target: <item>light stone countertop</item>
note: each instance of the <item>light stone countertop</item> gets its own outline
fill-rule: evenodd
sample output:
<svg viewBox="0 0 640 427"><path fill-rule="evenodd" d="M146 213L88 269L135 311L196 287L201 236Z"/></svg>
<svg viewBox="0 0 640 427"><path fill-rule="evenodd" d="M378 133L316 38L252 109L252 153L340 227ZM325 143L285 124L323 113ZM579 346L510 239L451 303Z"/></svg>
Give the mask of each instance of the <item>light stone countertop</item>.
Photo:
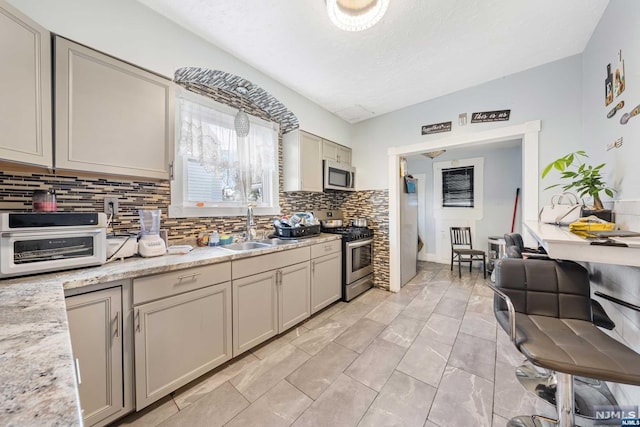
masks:
<svg viewBox="0 0 640 427"><path fill-rule="evenodd" d="M272 246L244 252L232 252L216 247L196 248L187 254L169 255L151 258L132 257L123 261L118 260L101 266L18 278L0 280L0 425L7 426L40 425L82 425L64 297L64 290L97 284L234 260L337 240L341 237L333 234L322 234L317 237L302 239L296 243Z"/></svg>

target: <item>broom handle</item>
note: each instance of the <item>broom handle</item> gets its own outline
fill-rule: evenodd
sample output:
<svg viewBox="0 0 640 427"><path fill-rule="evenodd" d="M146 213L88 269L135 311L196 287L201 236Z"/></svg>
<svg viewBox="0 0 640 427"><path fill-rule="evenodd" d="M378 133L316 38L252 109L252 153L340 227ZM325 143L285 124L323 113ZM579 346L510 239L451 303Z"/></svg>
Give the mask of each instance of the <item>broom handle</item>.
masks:
<svg viewBox="0 0 640 427"><path fill-rule="evenodd" d="M515 232L514 231L514 228L516 216L518 201L519 196L520 188L517 188L516 193L513 215L511 229L511 233Z"/></svg>

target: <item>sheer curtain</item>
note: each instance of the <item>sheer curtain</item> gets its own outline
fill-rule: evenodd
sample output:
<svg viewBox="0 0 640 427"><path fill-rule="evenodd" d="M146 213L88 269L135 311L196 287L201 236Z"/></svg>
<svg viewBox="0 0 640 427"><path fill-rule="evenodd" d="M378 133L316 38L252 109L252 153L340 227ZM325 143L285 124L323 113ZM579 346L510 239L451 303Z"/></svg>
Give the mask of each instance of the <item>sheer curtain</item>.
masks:
<svg viewBox="0 0 640 427"><path fill-rule="evenodd" d="M222 181L223 198L228 201L261 203L272 182L268 182L277 170L277 131L271 123L262 124L253 119L251 123L249 135L243 138L238 137L234 129L234 116L211 107L185 98L179 98L179 109L180 131L178 143L178 154L186 158L196 159L206 171L214 175L216 179Z"/></svg>

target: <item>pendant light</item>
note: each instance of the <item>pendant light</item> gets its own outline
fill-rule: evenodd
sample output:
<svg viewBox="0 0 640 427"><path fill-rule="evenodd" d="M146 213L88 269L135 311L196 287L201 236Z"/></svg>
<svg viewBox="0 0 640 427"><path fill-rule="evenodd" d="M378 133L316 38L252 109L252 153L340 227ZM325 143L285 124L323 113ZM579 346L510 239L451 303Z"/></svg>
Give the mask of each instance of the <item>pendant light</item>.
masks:
<svg viewBox="0 0 640 427"><path fill-rule="evenodd" d="M250 125L249 117L242 107L241 107L236 115L234 119L234 126L236 133L238 137L246 137L249 135ZM243 86L237 86L236 90L243 98L248 92L247 88Z"/></svg>

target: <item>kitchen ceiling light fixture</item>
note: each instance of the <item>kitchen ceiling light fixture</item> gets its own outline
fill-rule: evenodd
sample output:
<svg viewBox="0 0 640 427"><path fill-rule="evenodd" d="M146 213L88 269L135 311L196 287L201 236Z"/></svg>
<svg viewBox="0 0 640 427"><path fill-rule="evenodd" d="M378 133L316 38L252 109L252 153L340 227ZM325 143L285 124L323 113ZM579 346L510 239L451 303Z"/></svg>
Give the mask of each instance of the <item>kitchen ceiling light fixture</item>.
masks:
<svg viewBox="0 0 640 427"><path fill-rule="evenodd" d="M369 28L375 25L385 14L389 5L389 0L325 0L329 17L333 24L339 28L346 31L361 31Z"/></svg>
<svg viewBox="0 0 640 427"><path fill-rule="evenodd" d="M250 125L249 117L242 107L241 107L236 115L234 119L234 126L236 133L238 137L246 137L249 135ZM237 86L236 91L243 97L248 93L248 89L243 86Z"/></svg>
<svg viewBox="0 0 640 427"><path fill-rule="evenodd" d="M245 111L241 108L236 115L234 119L234 126L236 133L238 137L245 137L249 135L250 125L249 117Z"/></svg>
<svg viewBox="0 0 640 427"><path fill-rule="evenodd" d="M423 153L422 153L423 155L432 159L441 155L445 153L447 151L445 150L439 150L435 151Z"/></svg>

